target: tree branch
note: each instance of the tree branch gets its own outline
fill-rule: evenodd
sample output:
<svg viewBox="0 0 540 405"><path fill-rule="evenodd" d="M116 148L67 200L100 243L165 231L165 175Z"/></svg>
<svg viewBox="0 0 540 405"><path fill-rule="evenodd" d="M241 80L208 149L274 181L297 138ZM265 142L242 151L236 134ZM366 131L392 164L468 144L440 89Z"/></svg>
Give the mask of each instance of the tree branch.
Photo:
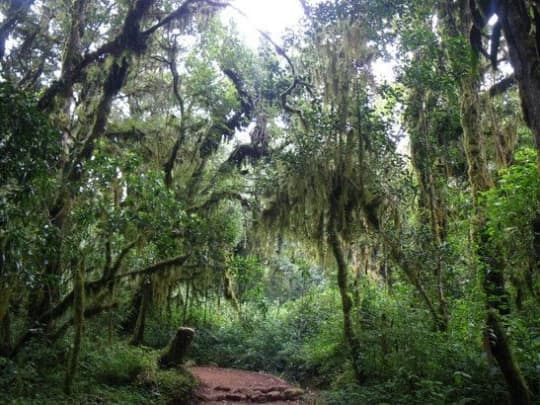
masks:
<svg viewBox="0 0 540 405"><path fill-rule="evenodd" d="M91 318L103 312L118 308L118 303L114 302L114 303L102 305L98 305L85 309L84 314L84 318L87 319ZM64 322L50 337L51 341L55 341L63 335L73 323L74 320L72 316L68 321Z"/></svg>
<svg viewBox="0 0 540 405"><path fill-rule="evenodd" d="M239 202L245 208L250 208L251 206L250 202L239 193L230 192L224 191L225 192L216 193L212 194L208 200L201 204L188 209L187 212L191 212L208 209L212 206L217 204L225 199L235 200Z"/></svg>
<svg viewBox="0 0 540 405"><path fill-rule="evenodd" d="M293 80L291 84L280 96L282 106L284 110L291 114L298 115L305 128L307 123L304 118L301 110L293 107L288 104L287 99L297 87L302 82L297 75L295 67L292 61L283 48L276 43L267 32L255 27L258 33L272 45L276 53L285 59L290 69ZM249 20L248 16L241 10L234 6L230 5L230 7L244 17Z"/></svg>
<svg viewBox="0 0 540 405"><path fill-rule="evenodd" d="M26 0L21 2L12 1L7 15L5 20L0 26L0 59L4 58L5 50L5 44L8 37L10 33L14 28L19 20L25 15L27 10L34 2L34 0ZM17 9L17 3L19 3L19 6Z"/></svg>
<svg viewBox="0 0 540 405"><path fill-rule="evenodd" d="M181 266L189 259L190 255L183 255L168 259L149 266L141 270L137 270L115 276L115 280L117 280L129 277L133 277L141 275L150 275L173 266Z"/></svg>
<svg viewBox="0 0 540 405"><path fill-rule="evenodd" d="M187 0L175 10L149 29L143 32L143 35L148 36L152 34L160 28L184 17L191 11L190 6L195 3L199 3L203 2L211 6L223 8L229 6L229 3L225 2L221 2L206 0L199 1L195 0Z"/></svg>
<svg viewBox="0 0 540 405"><path fill-rule="evenodd" d="M180 93L180 76L178 72L176 60L177 52L177 44L175 40L171 49L170 50L170 60L168 63L173 79L173 92L180 108L180 126L178 135L168 160L165 163L163 167L164 172L165 184L169 188L172 184L172 171L179 151L185 140L187 131L186 129L185 114L185 107L184 100Z"/></svg>
<svg viewBox="0 0 540 405"><path fill-rule="evenodd" d="M137 238L137 239L131 242L123 248L117 256L114 262L110 268L110 271L108 275L110 277L114 277L119 269L121 265L123 260L125 257L134 246L139 242L140 238Z"/></svg>
<svg viewBox="0 0 540 405"><path fill-rule="evenodd" d="M503 79L489 88L488 93L491 98L504 93L508 90L518 84L517 83L514 73L512 75Z"/></svg>

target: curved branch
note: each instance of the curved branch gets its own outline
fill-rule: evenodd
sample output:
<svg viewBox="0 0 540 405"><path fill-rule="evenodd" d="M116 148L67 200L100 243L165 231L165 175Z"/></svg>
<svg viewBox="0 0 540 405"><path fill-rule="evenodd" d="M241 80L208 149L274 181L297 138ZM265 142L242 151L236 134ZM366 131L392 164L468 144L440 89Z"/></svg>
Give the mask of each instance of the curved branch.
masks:
<svg viewBox="0 0 540 405"><path fill-rule="evenodd" d="M137 270L115 276L116 281L117 280L129 277L133 277L141 275L151 275L160 271L168 268L174 266L181 266L189 259L190 255L184 255L165 260L149 266L141 270Z"/></svg>
<svg viewBox="0 0 540 405"><path fill-rule="evenodd" d="M175 40L173 46L171 49L170 61L167 62L173 78L173 92L180 108L180 126L177 139L173 147L169 158L163 167L165 175L165 186L170 187L172 183L172 171L180 148L184 142L186 137L185 112L185 107L184 100L180 93L180 76L178 72L176 60L177 52L177 45Z"/></svg>
<svg viewBox="0 0 540 405"><path fill-rule="evenodd" d="M174 11L168 15L156 24L147 30L143 32L143 36L148 36L152 34L157 30L162 27L167 25L174 21L182 18L186 16L190 11L190 6L195 3L199 3L203 2L213 7L219 8L223 8L229 6L229 2L222 2L207 0L187 0Z"/></svg>
<svg viewBox="0 0 540 405"><path fill-rule="evenodd" d="M258 33L272 45L276 53L285 59L290 69L293 80L291 84L280 96L282 107L287 112L294 115L298 115L304 127L307 126L301 110L293 107L289 105L287 99L297 87L299 85L303 83L298 76L294 64L283 48L276 43L267 32L255 27ZM245 18L249 20L248 16L241 10L234 6L229 6Z"/></svg>
<svg viewBox="0 0 540 405"><path fill-rule="evenodd" d="M501 94L505 93L508 90L518 84L515 76L513 73L512 75L503 79L497 83L490 87L488 91L489 97L494 97Z"/></svg>
<svg viewBox="0 0 540 405"><path fill-rule="evenodd" d="M4 22L0 26L0 59L4 58L5 50L5 44L11 32L15 27L21 18L25 15L27 10L34 2L34 0L27 0L20 2L11 1L9 12ZM19 6L17 9L17 4L18 2Z"/></svg>

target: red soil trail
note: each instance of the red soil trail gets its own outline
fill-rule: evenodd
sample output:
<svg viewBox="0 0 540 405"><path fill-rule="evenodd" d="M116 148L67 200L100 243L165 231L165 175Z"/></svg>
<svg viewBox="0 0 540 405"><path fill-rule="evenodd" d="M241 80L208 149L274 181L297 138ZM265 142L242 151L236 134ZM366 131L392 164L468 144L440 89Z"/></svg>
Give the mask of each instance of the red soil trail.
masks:
<svg viewBox="0 0 540 405"><path fill-rule="evenodd" d="M258 403L277 405L298 405L303 404L302 398L304 391L289 384L280 378L267 374L242 370L207 367L193 367L189 370L201 383L195 393L198 403L214 405L244 405Z"/></svg>

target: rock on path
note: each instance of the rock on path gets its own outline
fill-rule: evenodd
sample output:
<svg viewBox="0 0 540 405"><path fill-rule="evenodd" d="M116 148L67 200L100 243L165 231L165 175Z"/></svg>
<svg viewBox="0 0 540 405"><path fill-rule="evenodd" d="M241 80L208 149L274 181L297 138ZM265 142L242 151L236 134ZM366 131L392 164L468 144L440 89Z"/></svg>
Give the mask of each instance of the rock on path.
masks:
<svg viewBox="0 0 540 405"><path fill-rule="evenodd" d="M277 405L301 405L301 398L304 394L303 390L292 386L283 380L268 374L241 370L210 367L193 367L189 369L200 383L195 395L200 404L221 405L227 405L231 404L240 405L258 403Z"/></svg>

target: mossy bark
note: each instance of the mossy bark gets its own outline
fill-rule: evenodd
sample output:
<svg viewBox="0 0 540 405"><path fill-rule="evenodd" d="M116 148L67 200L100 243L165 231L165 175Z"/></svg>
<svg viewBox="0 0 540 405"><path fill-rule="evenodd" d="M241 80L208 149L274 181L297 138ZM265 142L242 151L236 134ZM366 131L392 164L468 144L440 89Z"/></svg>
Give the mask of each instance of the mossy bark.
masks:
<svg viewBox="0 0 540 405"><path fill-rule="evenodd" d="M85 301L84 274L82 266L79 266L74 278L74 298L73 307L74 313L73 317L74 323L74 335L72 352L70 356L66 373L64 390L67 395L71 395L73 390L73 384L78 364L84 329L84 313Z"/></svg>
<svg viewBox="0 0 540 405"><path fill-rule="evenodd" d="M176 367L181 365L184 358L187 353L195 335L195 329L182 327L178 329L176 334L169 344L166 350L160 358L158 363L161 368Z"/></svg>
<svg viewBox="0 0 540 405"><path fill-rule="evenodd" d="M412 95L409 103L408 120L411 127L411 156L419 186L418 206L420 223L430 230L432 238L430 245L434 258L433 274L436 291L430 294L437 297L435 321L436 327L443 332L448 329L449 314L445 291L445 278L443 267L442 247L446 240L448 221L446 203L441 179L446 175L446 170L437 169L434 160L440 157L444 161L441 145L438 144L436 123L434 119L429 116L429 111L436 109L437 97L430 91L417 90ZM420 59L422 55L418 54L415 58Z"/></svg>
<svg viewBox="0 0 540 405"><path fill-rule="evenodd" d="M141 345L144 341L144 335L146 324L146 319L148 311L150 307L152 296L152 285L151 280L147 279L143 281L141 288L141 297L139 307L138 314L132 339L130 344L136 345Z"/></svg>
<svg viewBox="0 0 540 405"><path fill-rule="evenodd" d="M61 236L69 204L67 197L64 193L61 193L54 205L49 211L49 220L52 225L53 230L47 238L47 244L49 255L41 281L30 293L28 315L31 322L35 322L52 309L55 303L59 300L61 295L58 280L63 271L61 256L63 244ZM46 321L49 330L54 322L52 318Z"/></svg>
<svg viewBox="0 0 540 405"><path fill-rule="evenodd" d="M486 332L489 336L488 342L491 353L497 362L505 379L513 404L530 404L530 391L517 363L513 357L511 345L499 317L509 314L510 309L508 295L505 286L504 264L499 258L485 229L486 225L485 208L479 202L480 193L489 189L493 185L489 174L486 157L483 132L480 126L480 117L479 80L476 72L475 61L473 57L471 71L461 78L461 120L463 131L463 142L468 165L468 174L471 190L474 214L471 225L471 238L475 247L475 262L482 273L484 281L483 287L486 298L487 313L486 322ZM468 29L470 17L466 7L461 14L461 24L464 30Z"/></svg>
<svg viewBox="0 0 540 405"><path fill-rule="evenodd" d="M485 147L484 132L480 125L481 113L479 62L478 50L471 47L469 67L459 79L460 91L460 111L464 150L466 155L473 208L473 214L470 227L470 238L472 242L474 255L471 265L472 271L481 271L484 280L483 287L486 299L486 332L489 336L488 343L489 350L497 362L506 381L512 402L519 404L530 404L530 393L528 387L512 354L511 346L500 318L509 313L510 308L505 283L504 265L486 230L486 217L485 208L479 201L480 194L490 188L492 184L488 168ZM467 38L472 42L471 30L473 26L471 5L476 4L464 1L441 3L440 15L443 38L455 37ZM514 8L508 0L493 6ZM501 15L504 25L508 20L508 16ZM508 43L511 49L513 40ZM538 96L534 100L537 106ZM510 14L515 14L517 7ZM518 26L521 22L513 21ZM518 71L515 77L519 77Z"/></svg>
<svg viewBox="0 0 540 405"><path fill-rule="evenodd" d="M5 316L7 316L9 308L9 304L11 296L11 286L6 283L1 285L0 286L0 322L2 322Z"/></svg>
<svg viewBox="0 0 540 405"><path fill-rule="evenodd" d="M6 312L3 318L0 322L0 356L8 356L11 351L12 343L11 319L9 312Z"/></svg>
<svg viewBox="0 0 540 405"><path fill-rule="evenodd" d="M232 276L229 272L224 272L224 296L228 301L232 303L233 306L237 313L240 313L241 307L237 296L234 288Z"/></svg>
<svg viewBox="0 0 540 405"><path fill-rule="evenodd" d="M488 309L487 324L487 331L490 349L504 375L510 394L512 403L516 405L527 405L532 403L531 397L531 393L522 374L518 364L513 355L510 344L507 337L504 326L499 313L495 308Z"/></svg>
<svg viewBox="0 0 540 405"><path fill-rule="evenodd" d="M337 266L337 279L342 303L343 325L344 336L350 352L350 357L356 380L360 383L365 382L365 377L360 364L360 343L353 326L352 315L353 302L348 289L348 268L338 231L338 210L339 190L335 190L331 198L330 215L328 229L328 238Z"/></svg>
<svg viewBox="0 0 540 405"><path fill-rule="evenodd" d="M483 287L486 298L487 313L486 326L486 331L488 335L489 350L497 362L505 379L513 404L530 404L530 392L528 386L512 353L512 349L504 327L500 321L500 316L509 314L510 308L508 296L505 285L504 264L498 257L498 252L493 249L489 235L485 232L486 222L484 209L479 203L478 198L481 192L486 191L491 185L482 143L483 139L479 125L479 112L478 87L476 81L470 80L464 80L462 91L462 104L461 108L465 150L469 167L468 171L472 192L473 205L475 212L471 226L471 235L476 251L476 262L483 275Z"/></svg>
<svg viewBox="0 0 540 405"><path fill-rule="evenodd" d="M497 11L508 46L508 54L518 83L523 112L526 123L533 132L535 138L537 150L540 151L540 75L539 71L540 57L538 50L540 46L540 36L539 32L540 16L537 2L530 2L526 0L502 0L496 3L499 9ZM540 159L539 162L539 173L540 171Z"/></svg>

